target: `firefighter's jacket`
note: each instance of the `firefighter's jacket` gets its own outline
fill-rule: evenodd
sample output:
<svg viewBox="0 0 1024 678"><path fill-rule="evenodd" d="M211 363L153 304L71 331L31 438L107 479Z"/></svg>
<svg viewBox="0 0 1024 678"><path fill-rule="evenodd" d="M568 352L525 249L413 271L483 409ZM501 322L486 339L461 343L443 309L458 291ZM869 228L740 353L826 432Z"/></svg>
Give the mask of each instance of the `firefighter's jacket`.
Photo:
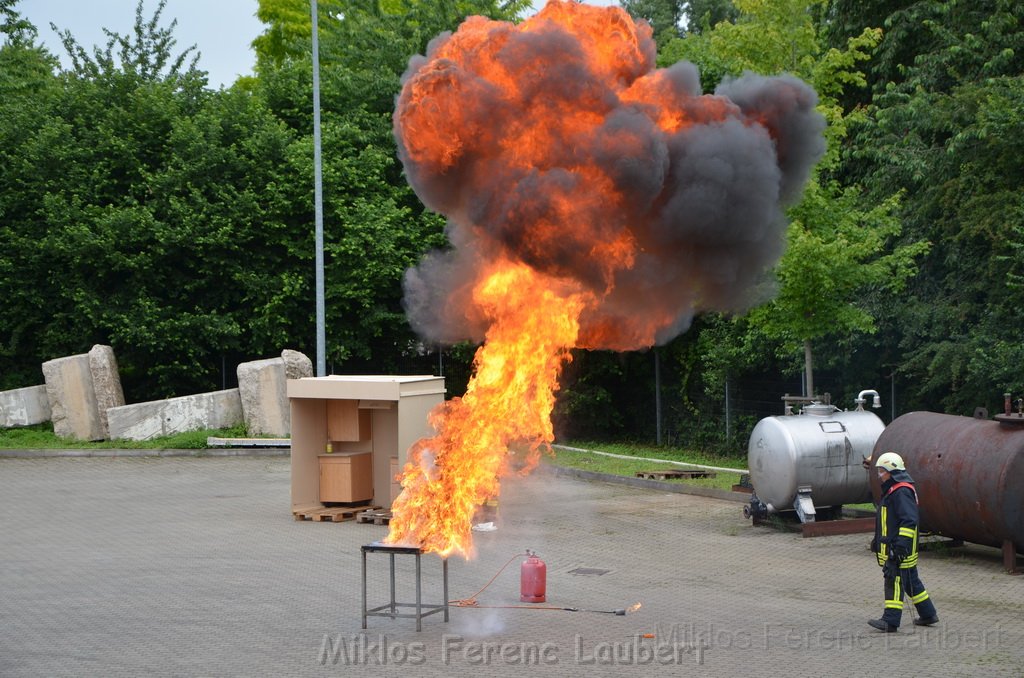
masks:
<svg viewBox="0 0 1024 678"><path fill-rule="evenodd" d="M919 516L917 498L912 479L906 471L895 470L881 488L881 499L876 516L875 541L878 565L884 565L890 555L903 556L900 568L911 568L917 566L918 556L918 532Z"/></svg>

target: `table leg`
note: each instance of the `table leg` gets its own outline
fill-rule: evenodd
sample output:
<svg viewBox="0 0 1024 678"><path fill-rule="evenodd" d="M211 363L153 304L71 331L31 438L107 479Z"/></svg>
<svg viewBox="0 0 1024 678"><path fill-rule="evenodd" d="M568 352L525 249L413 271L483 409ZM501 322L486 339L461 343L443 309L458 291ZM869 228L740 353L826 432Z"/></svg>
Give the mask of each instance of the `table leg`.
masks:
<svg viewBox="0 0 1024 678"><path fill-rule="evenodd" d="M421 631L421 619L422 615L421 606L421 556L418 552L415 556L416 560L416 610L417 632Z"/></svg>
<svg viewBox="0 0 1024 678"><path fill-rule="evenodd" d="M362 553L362 628L367 629L367 584L366 561L366 553L365 549Z"/></svg>
<svg viewBox="0 0 1024 678"><path fill-rule="evenodd" d="M443 601L444 609L444 621L449 622L449 615L448 598L449 594L448 587L448 567L447 558L442 558L443 578Z"/></svg>
<svg viewBox="0 0 1024 678"><path fill-rule="evenodd" d="M392 614L395 614L397 610L396 605L396 595L395 572L395 554L389 554L390 562L390 610Z"/></svg>

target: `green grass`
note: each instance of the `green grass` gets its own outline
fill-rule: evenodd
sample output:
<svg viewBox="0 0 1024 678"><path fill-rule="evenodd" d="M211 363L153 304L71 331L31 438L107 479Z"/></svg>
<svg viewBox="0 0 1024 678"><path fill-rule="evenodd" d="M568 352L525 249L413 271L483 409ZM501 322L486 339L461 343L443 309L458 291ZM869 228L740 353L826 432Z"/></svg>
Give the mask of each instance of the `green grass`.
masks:
<svg viewBox="0 0 1024 678"><path fill-rule="evenodd" d="M614 443L582 441L558 441L558 445L589 450L594 450L614 454L638 457L654 458L698 464L742 469L746 468L746 458L729 457L716 455L702 451L651 445L643 445L635 443Z"/></svg>
<svg viewBox="0 0 1024 678"><path fill-rule="evenodd" d="M582 442L575 441L556 443L563 446L629 456L637 459L621 459L595 454L555 448L553 457L545 456L543 462L554 465L634 478L637 471L652 471L676 468L685 468L673 464L645 461L642 457L729 468L745 469L746 459L711 455L703 452L653 446L645 446L632 444ZM740 471L734 474L717 470L715 478L676 480L664 481L694 486L731 490L732 485L739 483ZM846 508L874 511L876 507L870 503L845 505Z"/></svg>
<svg viewBox="0 0 1024 678"><path fill-rule="evenodd" d="M143 441L129 440L112 440L91 442L59 437L53 431L51 422L33 426L7 429L0 429L0 449L207 449L207 438L211 436L222 437L246 437L244 424L228 429L193 431Z"/></svg>
<svg viewBox="0 0 1024 678"><path fill-rule="evenodd" d="M666 482L728 490L738 482L746 461L733 458L719 457L696 451L630 444L579 442L564 442L564 446L628 456L636 459L622 459L584 452L555 448L553 457L544 456L544 462L553 465L628 477L635 477L636 472L685 468L674 464L646 460L651 458L738 469L736 473L717 471L714 478L667 480Z"/></svg>

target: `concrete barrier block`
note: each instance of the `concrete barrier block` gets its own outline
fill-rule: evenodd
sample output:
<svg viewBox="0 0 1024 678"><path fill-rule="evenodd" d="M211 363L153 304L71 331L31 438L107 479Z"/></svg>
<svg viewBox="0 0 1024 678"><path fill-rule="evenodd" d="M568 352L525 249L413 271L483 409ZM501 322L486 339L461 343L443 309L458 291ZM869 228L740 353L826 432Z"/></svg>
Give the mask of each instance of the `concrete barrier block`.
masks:
<svg viewBox="0 0 1024 678"><path fill-rule="evenodd" d="M108 437L106 411L110 406L124 405L124 398L113 350L110 346L94 345L89 353L60 358L43 363L42 367L54 431L57 435L85 440L102 440Z"/></svg>
<svg viewBox="0 0 1024 678"><path fill-rule="evenodd" d="M28 387L4 391L0 391L0 428L6 428L28 426L45 422L51 420L51 410L45 385Z"/></svg>
<svg viewBox="0 0 1024 678"><path fill-rule="evenodd" d="M289 349L284 349L281 355L285 365L285 378L289 380L292 379L309 378L314 376L313 368L311 360L303 353Z"/></svg>
<svg viewBox="0 0 1024 678"><path fill-rule="evenodd" d="M281 358L245 362L238 365L237 373L242 411L247 431L250 436L271 435L285 437L289 436L289 406L286 393L285 364Z"/></svg>
<svg viewBox="0 0 1024 678"><path fill-rule="evenodd" d="M42 368L47 396L51 411L51 417L56 435L84 440L103 440L105 435L99 414L93 386L88 354L82 354L51 360L43 363Z"/></svg>
<svg viewBox="0 0 1024 678"><path fill-rule="evenodd" d="M118 366L112 347L103 345L94 345L88 354L93 389L102 432L105 438L109 436L107 413L109 408L122 406L126 404L119 376Z"/></svg>
<svg viewBox="0 0 1024 678"><path fill-rule="evenodd" d="M285 349L280 358L252 361L239 364L237 372L243 415L248 434L252 436L271 436L290 437L290 407L287 395L287 380L313 376L312 364L309 358L297 351Z"/></svg>
<svg viewBox="0 0 1024 678"><path fill-rule="evenodd" d="M161 436L197 430L227 428L239 425L243 420L239 388L109 408L107 414L111 439L146 440Z"/></svg>

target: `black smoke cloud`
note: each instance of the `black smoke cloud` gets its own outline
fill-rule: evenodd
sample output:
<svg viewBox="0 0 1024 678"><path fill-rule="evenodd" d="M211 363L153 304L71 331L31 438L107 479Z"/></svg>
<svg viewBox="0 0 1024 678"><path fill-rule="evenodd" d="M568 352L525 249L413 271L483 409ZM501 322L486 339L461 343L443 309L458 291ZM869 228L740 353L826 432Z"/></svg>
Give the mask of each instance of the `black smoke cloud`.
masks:
<svg viewBox="0 0 1024 678"><path fill-rule="evenodd" d="M394 117L399 153L411 185L427 206L446 215L450 250L430 253L404 278L405 304L410 323L425 338L440 343L482 339L488 323L475 309L468 295L480 271L498 256L521 261L545 274L577 281L604 300L581 316L581 346L629 350L667 341L688 327L695 313L705 310L739 310L753 303L752 292L784 250L785 206L798 198L812 167L825 151L824 120L815 110L817 94L798 78L747 75L721 83L713 97L701 96L697 68L684 62L655 72L649 31L640 31L639 67L619 78L609 78L588 63L582 41L552 21L527 34L495 21L485 41L508 73L524 75L515 96L504 94L475 67L475 57L455 58L445 48L452 35L433 40L426 56L411 59ZM669 133L658 127L654 105L623 96L623 89L637 78L650 78L664 106L692 123ZM534 129L550 135L544 158L527 165L508 159L520 149L503 142ZM593 245L627 236L637 245L632 266L610 269ZM441 161L418 151L418 136L426 127L450 140L451 153ZM563 120L582 108L599 124L567 126L551 134L550 120ZM592 189L595 170L619 197L611 200ZM572 196L570 215L561 196Z"/></svg>

